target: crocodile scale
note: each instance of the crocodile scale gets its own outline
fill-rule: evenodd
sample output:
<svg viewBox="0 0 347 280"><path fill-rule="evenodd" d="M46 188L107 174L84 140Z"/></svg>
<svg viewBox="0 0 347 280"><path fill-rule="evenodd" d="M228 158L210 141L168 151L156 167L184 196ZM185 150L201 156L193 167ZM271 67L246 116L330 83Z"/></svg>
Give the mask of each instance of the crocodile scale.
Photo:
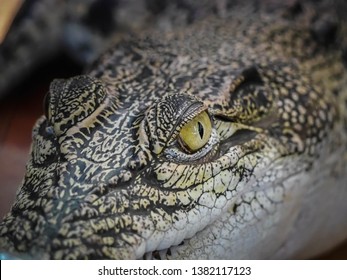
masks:
<svg viewBox="0 0 347 280"><path fill-rule="evenodd" d="M241 4L225 10L223 16L209 15L190 24L167 32L153 30L132 36L125 36L95 61L83 75L64 80L59 79L52 81L45 103L45 115L38 120L33 130L33 142L25 176L13 206L0 225L0 249L19 258L65 259L219 259L310 258L335 246L347 237L347 152L347 77L343 39L346 35L346 25L332 10L329 18L321 17L313 23L310 9L288 13L284 10L268 11L264 8ZM206 144L191 152L182 143L182 129L206 112L212 128ZM206 132L199 126L201 136Z"/></svg>

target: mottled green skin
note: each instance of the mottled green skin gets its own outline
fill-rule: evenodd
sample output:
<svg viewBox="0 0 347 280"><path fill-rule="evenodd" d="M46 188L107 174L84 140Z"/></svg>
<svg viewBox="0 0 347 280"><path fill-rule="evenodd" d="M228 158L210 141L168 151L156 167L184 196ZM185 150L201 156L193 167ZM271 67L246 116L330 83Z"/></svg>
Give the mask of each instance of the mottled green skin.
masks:
<svg viewBox="0 0 347 280"><path fill-rule="evenodd" d="M268 16L259 11L255 14L247 5L221 19L211 17L175 32L163 34L152 32L149 37L123 39L95 63L84 76L53 82L46 103L46 115L39 120L34 129L31 157L24 180L12 209L1 224L0 247L7 252L33 258L75 259L100 258L107 259L152 258L279 258L310 257L331 247L347 237L346 174L346 73L336 41L323 46L312 34L307 18L284 19L280 12ZM207 110L213 123L213 129L209 142L200 150L191 154L184 153L177 140L179 130L202 110Z"/></svg>

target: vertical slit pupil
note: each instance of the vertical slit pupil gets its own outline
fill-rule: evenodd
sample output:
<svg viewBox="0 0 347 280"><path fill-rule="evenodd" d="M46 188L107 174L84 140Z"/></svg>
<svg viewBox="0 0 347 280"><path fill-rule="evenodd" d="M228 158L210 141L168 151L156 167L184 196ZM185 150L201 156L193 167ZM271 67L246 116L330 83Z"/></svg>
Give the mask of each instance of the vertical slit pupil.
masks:
<svg viewBox="0 0 347 280"><path fill-rule="evenodd" d="M198 131L201 138L202 139L203 139L204 133L204 128L202 124L200 123L202 122L198 122Z"/></svg>

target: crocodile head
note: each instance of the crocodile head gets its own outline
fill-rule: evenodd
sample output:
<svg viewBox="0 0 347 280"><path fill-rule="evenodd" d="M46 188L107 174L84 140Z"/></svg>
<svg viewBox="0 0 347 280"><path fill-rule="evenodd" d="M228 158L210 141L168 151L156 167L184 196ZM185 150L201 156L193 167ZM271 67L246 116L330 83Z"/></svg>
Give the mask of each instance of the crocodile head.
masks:
<svg viewBox="0 0 347 280"><path fill-rule="evenodd" d="M205 26L200 33L193 28L175 37L125 41L104 55L91 69L88 74L65 80L54 80L45 101L45 116L40 118L34 128L31 156L23 182L11 211L1 225L1 247L9 252L22 254L36 258L108 258L112 259L149 258L240 258L244 257L267 258L275 255L290 235L301 210L307 192L314 161L322 150L336 118L335 108L298 60L288 57L288 51L260 36L255 36L258 28L239 34L232 25Z"/></svg>

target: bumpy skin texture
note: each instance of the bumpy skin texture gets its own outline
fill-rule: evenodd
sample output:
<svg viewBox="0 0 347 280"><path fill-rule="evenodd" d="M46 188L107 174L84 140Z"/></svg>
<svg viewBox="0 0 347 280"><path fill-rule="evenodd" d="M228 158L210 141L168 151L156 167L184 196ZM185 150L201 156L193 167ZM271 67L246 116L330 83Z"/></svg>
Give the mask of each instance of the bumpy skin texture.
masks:
<svg viewBox="0 0 347 280"><path fill-rule="evenodd" d="M46 101L46 113L34 127L31 157L24 180L12 209L1 224L0 246L4 251L24 257L64 259L197 258L298 258L311 257L335 245L347 237L346 204L346 72L339 48L342 29L329 38L322 27L313 26L305 11L286 14L281 10L268 14L261 9L245 5L225 11L224 18L212 16L170 33L151 32L150 36L143 35L138 38L126 38L106 53L83 75L66 80L57 80L52 83ZM180 139L180 130L203 111L208 112L213 127L208 142L195 152L187 152ZM323 20L323 27L333 26Z"/></svg>

